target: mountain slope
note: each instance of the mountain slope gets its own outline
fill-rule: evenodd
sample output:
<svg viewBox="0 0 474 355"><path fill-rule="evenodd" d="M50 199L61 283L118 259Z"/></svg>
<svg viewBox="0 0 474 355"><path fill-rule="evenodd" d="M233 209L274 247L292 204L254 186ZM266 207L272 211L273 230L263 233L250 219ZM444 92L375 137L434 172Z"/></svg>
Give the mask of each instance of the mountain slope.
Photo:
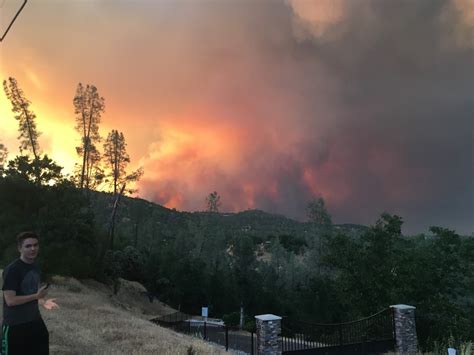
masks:
<svg viewBox="0 0 474 355"><path fill-rule="evenodd" d="M274 214L259 210L248 210L234 213L182 212L173 209L169 209L157 204L138 198L122 197L116 219L116 230L118 234L118 239L123 241L125 245L135 242L140 245L145 244L151 240L161 237L165 234L174 235L180 230L194 228L204 233L217 235L222 234L245 234L258 237L265 240L272 236L289 235L307 239L317 237L324 232L324 228L307 222L301 222L282 215ZM103 231L107 231L112 209L113 199L111 194L100 192L92 192L91 199L91 204L97 224ZM358 234L366 230L366 226L351 224L334 225L335 229L349 234L354 233Z"/></svg>

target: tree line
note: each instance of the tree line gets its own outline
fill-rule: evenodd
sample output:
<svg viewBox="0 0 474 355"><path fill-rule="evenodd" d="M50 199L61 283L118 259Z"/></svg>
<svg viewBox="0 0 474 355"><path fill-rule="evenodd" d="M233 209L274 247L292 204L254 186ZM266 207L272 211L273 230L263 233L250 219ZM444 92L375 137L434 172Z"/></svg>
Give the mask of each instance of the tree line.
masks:
<svg viewBox="0 0 474 355"><path fill-rule="evenodd" d="M126 149L126 143L124 133L112 128L104 141L99 132L99 127L105 108L105 101L94 85L83 85L79 82L73 101L75 120L75 130L79 133L80 143L75 149L80 161L75 164L75 170L68 178L75 186L87 195L92 190L104 190L112 192L114 199L109 225L109 245L113 247L116 210L122 194L131 193L135 191L130 185L139 180L143 173L142 168L131 172L127 172L127 165L131 161ZM24 179L35 182L39 186L47 184L52 185L62 182L67 178L61 173L62 168L49 158L47 154L42 154L39 142L40 133L37 128L36 115L30 107L30 102L14 77L3 81L4 91L11 104L14 117L18 122L19 142L20 155L7 162L8 151L4 144L0 144L0 172L10 176L15 175ZM99 145L103 141L103 152L99 151Z"/></svg>
<svg viewBox="0 0 474 355"><path fill-rule="evenodd" d="M130 160L126 148L125 135L114 128L109 132L103 144L103 152L101 153L98 146L103 140L99 132L99 126L105 107L105 99L99 95L97 88L93 85L83 85L79 82L73 101L75 117L75 128L80 137L80 144L75 148L81 163L76 163L74 172L70 177L71 181L82 190L96 189L100 186L109 188L115 194L127 183L137 181L143 173L139 170L127 173L126 168ZM18 122L19 146L20 155L8 162L6 169L17 170L25 164L30 166L29 176L39 185L51 183L60 176L58 168L41 150L39 140L40 133L37 128L36 115L30 107L31 101L29 101L15 78L11 77L3 81L4 91L11 104L14 117ZM7 161L8 149L0 142L0 166L4 171ZM53 176L41 174L45 168L49 168L56 172Z"/></svg>

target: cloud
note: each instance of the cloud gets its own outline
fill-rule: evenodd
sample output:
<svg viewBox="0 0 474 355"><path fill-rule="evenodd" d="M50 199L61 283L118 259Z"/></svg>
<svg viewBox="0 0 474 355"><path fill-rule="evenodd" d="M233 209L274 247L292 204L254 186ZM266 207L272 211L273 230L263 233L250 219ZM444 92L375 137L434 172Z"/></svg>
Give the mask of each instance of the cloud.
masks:
<svg viewBox="0 0 474 355"><path fill-rule="evenodd" d="M458 4L432 1L386 3L377 1L364 1L355 6L349 1L290 1L284 17L285 5L278 10L269 6L267 27L254 38L247 36L255 29L238 23L231 23L247 42L239 42L238 51L232 50L232 66L213 55L215 73L208 73L204 64L200 69L211 78L202 88L199 102L208 110L197 120L189 119L190 133L201 120L213 122L217 127L224 120L228 128L239 133L239 143L233 147L238 153L228 159L224 156L204 156L201 151L202 144L195 141L193 155L183 154L190 148L184 144L176 155L169 155L169 170L160 163L148 161L148 170L169 171L158 180L186 198L174 199L182 209L201 209L206 194L215 190L222 194L223 209L236 210L257 207L303 219L305 205L311 197L324 196L337 221L372 223L384 209L407 217L407 230L419 230L438 221L427 216L445 213L452 218L466 209L472 211L472 202L455 183L472 192L472 172L466 164L472 157L469 129L472 109L472 50L461 42L446 48L441 41L452 35L449 29L453 26L469 27L455 10ZM433 196L443 196L453 201L452 210L444 209L441 204L433 204ZM226 144L233 140L224 140L217 145L225 151ZM232 169L221 165L228 160L233 161ZM208 48L198 52L198 58L206 56ZM425 215L423 223L416 218L417 213ZM467 221L461 228L470 229ZM440 172L440 164L447 168ZM212 135L212 124L207 135Z"/></svg>

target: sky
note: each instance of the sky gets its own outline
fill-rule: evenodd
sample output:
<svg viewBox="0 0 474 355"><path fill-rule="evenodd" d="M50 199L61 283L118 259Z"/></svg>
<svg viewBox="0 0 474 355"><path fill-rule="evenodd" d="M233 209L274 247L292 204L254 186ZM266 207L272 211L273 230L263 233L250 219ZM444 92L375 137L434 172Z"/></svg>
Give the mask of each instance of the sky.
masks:
<svg viewBox="0 0 474 355"><path fill-rule="evenodd" d="M0 78L16 77L37 116L41 149L70 172L78 159L75 149L79 142L72 101L78 83L95 85L107 105L99 128L103 138L114 128L124 133L131 160L130 169L143 167L145 173L138 185L139 197L182 211L204 210L206 196L216 190L221 197L221 211L235 212L255 208L305 221L308 201L322 196L335 223L373 224L384 211L404 217L404 234L427 232L430 225L442 226L470 235L474 230L474 0L181 0L30 0L0 46ZM0 141L9 148L10 158L18 153L17 125L3 91L0 95ZM0 0L0 27L3 32L23 0Z"/></svg>

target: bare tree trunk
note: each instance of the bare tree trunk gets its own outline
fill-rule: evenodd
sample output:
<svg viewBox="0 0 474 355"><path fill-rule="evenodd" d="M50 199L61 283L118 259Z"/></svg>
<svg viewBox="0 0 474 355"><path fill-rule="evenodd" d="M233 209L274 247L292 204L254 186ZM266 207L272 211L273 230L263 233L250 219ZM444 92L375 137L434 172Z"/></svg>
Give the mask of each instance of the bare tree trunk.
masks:
<svg viewBox="0 0 474 355"><path fill-rule="evenodd" d="M80 184L80 188L82 189L84 188L84 184L85 170L86 162L87 146L88 146L87 141L87 137L83 136L84 141L83 158L81 175Z"/></svg>
<svg viewBox="0 0 474 355"><path fill-rule="evenodd" d="M109 228L109 247L112 251L114 242L115 222L116 214L120 200L121 196L122 196L125 189L126 184L123 184L122 189L121 187L120 193L116 194L110 221Z"/></svg>

